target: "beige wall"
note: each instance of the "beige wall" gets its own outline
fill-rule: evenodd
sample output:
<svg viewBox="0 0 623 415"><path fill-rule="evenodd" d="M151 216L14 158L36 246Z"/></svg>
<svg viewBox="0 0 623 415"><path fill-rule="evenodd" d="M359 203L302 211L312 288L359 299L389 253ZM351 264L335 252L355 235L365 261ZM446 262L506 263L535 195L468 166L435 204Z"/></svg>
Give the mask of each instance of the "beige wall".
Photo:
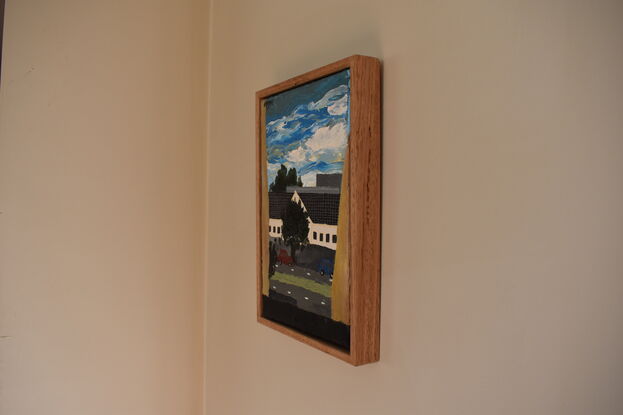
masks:
<svg viewBox="0 0 623 415"><path fill-rule="evenodd" d="M256 1L214 1L210 66L208 212L208 382L206 387L208 414L327 414L620 415L623 411L623 122L623 4L619 1ZM382 346L380 362L357 369L261 326L255 322L255 260L254 91L353 53L376 55L384 61L384 120Z"/></svg>
<svg viewBox="0 0 623 415"><path fill-rule="evenodd" d="M299 1L215 0L210 15L211 45L206 69L207 2L200 0L119 2L8 0L0 111L0 413L13 415L50 414L199 414L205 394L207 414L331 414L618 415L623 412L623 254L623 4L618 1ZM382 351L380 363L354 368L255 323L254 90L354 53L376 55L384 61L384 174ZM208 174L205 178L205 100L209 105ZM207 298L203 298L204 259L207 251ZM209 232L204 250L204 212L207 207ZM210 76L210 93L205 94L205 72ZM207 341L203 349L204 306Z"/></svg>
<svg viewBox="0 0 623 415"><path fill-rule="evenodd" d="M2 86L0 96L0 407L1 415L109 415L202 414L203 260L205 113L205 6L197 0L161 1L7 0Z"/></svg>

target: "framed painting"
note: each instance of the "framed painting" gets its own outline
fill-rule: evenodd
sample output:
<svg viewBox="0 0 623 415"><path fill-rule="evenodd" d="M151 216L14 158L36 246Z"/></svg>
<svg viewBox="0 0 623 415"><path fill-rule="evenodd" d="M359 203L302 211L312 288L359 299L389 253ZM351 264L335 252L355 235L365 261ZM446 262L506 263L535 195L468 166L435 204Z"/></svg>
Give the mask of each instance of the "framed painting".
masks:
<svg viewBox="0 0 623 415"><path fill-rule="evenodd" d="M380 108L381 92L380 61L375 58L355 55L256 92L257 200L257 316L258 322L355 365L379 361L380 324L381 138Z"/></svg>

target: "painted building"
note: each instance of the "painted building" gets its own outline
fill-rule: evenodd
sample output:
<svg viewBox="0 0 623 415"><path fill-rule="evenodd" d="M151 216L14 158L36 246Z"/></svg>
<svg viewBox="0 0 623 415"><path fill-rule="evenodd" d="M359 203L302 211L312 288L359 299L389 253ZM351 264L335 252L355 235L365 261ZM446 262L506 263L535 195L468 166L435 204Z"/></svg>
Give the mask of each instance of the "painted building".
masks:
<svg viewBox="0 0 623 415"><path fill-rule="evenodd" d="M308 239L310 244L324 247L335 250L337 245L337 227L340 195L339 188L332 186L326 186L327 183L322 183L326 185L319 188L313 187L288 187L287 192L269 192L269 235L272 241L279 245L283 245L282 230L283 223L281 218L283 210L290 201L298 202L308 214L309 230ZM339 184L341 177L337 178L333 177L331 184Z"/></svg>

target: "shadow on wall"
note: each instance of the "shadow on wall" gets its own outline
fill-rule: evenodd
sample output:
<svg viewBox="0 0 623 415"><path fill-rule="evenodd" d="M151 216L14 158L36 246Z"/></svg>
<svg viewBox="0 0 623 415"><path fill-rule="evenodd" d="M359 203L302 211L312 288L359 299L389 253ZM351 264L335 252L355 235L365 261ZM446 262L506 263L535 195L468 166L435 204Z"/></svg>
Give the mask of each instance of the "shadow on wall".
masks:
<svg viewBox="0 0 623 415"><path fill-rule="evenodd" d="M275 69L275 79L287 79L296 74L300 74L312 69L343 58L356 54L372 56L383 59L378 32L361 33L359 37L346 40L338 39L326 44L318 45L317 50L309 49L300 50L301 55L287 61L288 65L284 65ZM344 51L350 51L345 54Z"/></svg>

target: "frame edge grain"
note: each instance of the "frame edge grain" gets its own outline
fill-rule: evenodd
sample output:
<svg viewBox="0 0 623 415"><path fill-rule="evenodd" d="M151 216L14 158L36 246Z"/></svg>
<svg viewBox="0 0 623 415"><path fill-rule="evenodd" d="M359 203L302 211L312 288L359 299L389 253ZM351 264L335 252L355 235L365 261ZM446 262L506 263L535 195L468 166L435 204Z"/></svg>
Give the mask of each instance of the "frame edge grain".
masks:
<svg viewBox="0 0 623 415"><path fill-rule="evenodd" d="M351 93L353 97L351 112L351 135L349 143L350 157L351 197L350 201L351 231L351 342L351 352L354 366L378 361L380 357L380 320L381 200L381 121L380 116L381 90L380 61L375 58L355 56L351 69Z"/></svg>

